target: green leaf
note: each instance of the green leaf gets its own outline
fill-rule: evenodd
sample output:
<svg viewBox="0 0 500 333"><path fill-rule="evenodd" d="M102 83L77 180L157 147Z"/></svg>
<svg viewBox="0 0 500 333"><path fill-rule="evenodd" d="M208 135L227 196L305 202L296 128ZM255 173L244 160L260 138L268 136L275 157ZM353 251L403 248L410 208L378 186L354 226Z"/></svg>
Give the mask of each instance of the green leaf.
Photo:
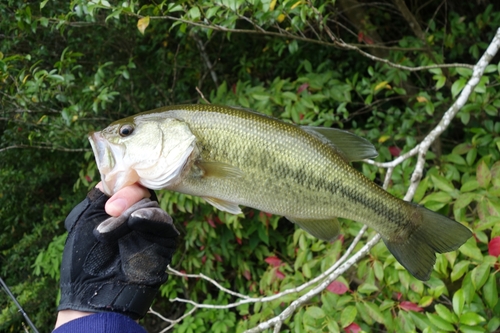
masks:
<svg viewBox="0 0 500 333"><path fill-rule="evenodd" d="M489 169L484 160L480 160L482 161L478 164L476 171L476 178L479 185L480 186L484 188L487 188L491 180L491 174Z"/></svg>
<svg viewBox="0 0 500 333"><path fill-rule="evenodd" d="M352 323L355 319L357 315L357 311L356 307L351 305L352 306L347 306L342 312L340 318L340 323L343 328L344 328Z"/></svg>
<svg viewBox="0 0 500 333"><path fill-rule="evenodd" d="M460 323L463 324L471 326L474 326L486 321L486 319L476 313L472 312L466 312L460 316Z"/></svg>
<svg viewBox="0 0 500 333"><path fill-rule="evenodd" d="M305 316L308 316L315 319L321 319L325 317L325 315L324 311L320 308L316 306L312 306L308 307L305 313Z"/></svg>
<svg viewBox="0 0 500 333"><path fill-rule="evenodd" d="M473 236L470 239L459 248L459 251L465 255L471 258L482 262L483 260L483 256L481 252L478 248L475 240Z"/></svg>
<svg viewBox="0 0 500 333"><path fill-rule="evenodd" d="M486 332L485 329L480 326L470 326L462 324L461 326L460 324L460 333L482 333Z"/></svg>
<svg viewBox="0 0 500 333"><path fill-rule="evenodd" d="M468 181L463 184L460 190L462 192L469 192L477 189L478 187L479 189L479 184L477 180L475 179L473 179Z"/></svg>
<svg viewBox="0 0 500 333"><path fill-rule="evenodd" d="M442 318L440 316L436 314L426 313L427 316L431 323L432 324L436 327L441 330L448 331L455 331L455 327L449 322Z"/></svg>
<svg viewBox="0 0 500 333"><path fill-rule="evenodd" d="M453 298L452 303L454 312L459 316L461 315L464 307L465 301L465 299L463 289L459 289L458 292L457 290L453 296Z"/></svg>
<svg viewBox="0 0 500 333"><path fill-rule="evenodd" d="M452 201L452 198L448 193L440 191L441 192L438 192L432 193L425 197L425 198L419 203L424 204L428 202L433 202L448 203Z"/></svg>
<svg viewBox="0 0 500 333"><path fill-rule="evenodd" d="M457 67L456 70L459 75L468 78L472 75L472 69L468 68L461 67Z"/></svg>
<svg viewBox="0 0 500 333"><path fill-rule="evenodd" d="M455 264L451 273L451 281L453 282L459 279L465 274L469 267L471 261L463 260Z"/></svg>
<svg viewBox="0 0 500 333"><path fill-rule="evenodd" d="M483 263L473 269L471 278L475 289L478 290L484 285L488 278L489 277L490 267L488 263Z"/></svg>
<svg viewBox="0 0 500 333"><path fill-rule="evenodd" d="M467 81L463 78L460 78L460 79L454 82L451 88L452 96L454 98L458 95L465 85Z"/></svg>
<svg viewBox="0 0 500 333"><path fill-rule="evenodd" d="M379 290L379 288L375 285L371 283L365 282L367 283L364 283L359 286L358 285L357 291L360 293L366 294L368 295Z"/></svg>
<svg viewBox="0 0 500 333"><path fill-rule="evenodd" d="M466 163L465 159L461 156L457 154L452 154L454 153L445 156L445 160L446 160L454 164L461 165L466 165Z"/></svg>
<svg viewBox="0 0 500 333"><path fill-rule="evenodd" d="M364 304L367 309L369 316L375 320L377 322L383 324L385 320L384 321L384 317L382 313L376 304L371 302L365 302Z"/></svg>
<svg viewBox="0 0 500 333"><path fill-rule="evenodd" d="M454 209L459 209L463 208L467 206L473 201L476 196L476 194L474 193L463 193L461 194L460 194L454 204Z"/></svg>
<svg viewBox="0 0 500 333"><path fill-rule="evenodd" d="M496 277L496 272L493 272L493 273L489 275L487 282L484 284L483 289L483 297L490 309L494 308L498 302L498 293Z"/></svg>
<svg viewBox="0 0 500 333"><path fill-rule="evenodd" d="M468 164L468 165L472 166L474 163L477 156L477 150L475 147L468 152L466 156L466 160Z"/></svg>
<svg viewBox="0 0 500 333"><path fill-rule="evenodd" d="M490 332L497 332L497 330L500 326L500 317L494 317L488 322L487 327L487 331Z"/></svg>
<svg viewBox="0 0 500 333"><path fill-rule="evenodd" d="M198 21L200 19L201 15L200 9L197 7L192 7L188 12L189 17L194 21Z"/></svg>
<svg viewBox="0 0 500 333"><path fill-rule="evenodd" d="M431 178L435 187L445 192L453 192L455 189L453 185L452 185L450 181L443 177L438 175L432 175Z"/></svg>
<svg viewBox="0 0 500 333"><path fill-rule="evenodd" d="M435 307L435 309L438 315L445 320L450 323L455 323L458 321L458 317L442 304L437 304Z"/></svg>
<svg viewBox="0 0 500 333"><path fill-rule="evenodd" d="M436 75L432 77L435 79L437 79L436 86L435 85L436 90L438 90L443 87L446 81L446 77L443 75Z"/></svg>
<svg viewBox="0 0 500 333"><path fill-rule="evenodd" d="M427 307L431 305L434 299L432 296L425 296L421 298L418 304L419 307Z"/></svg>

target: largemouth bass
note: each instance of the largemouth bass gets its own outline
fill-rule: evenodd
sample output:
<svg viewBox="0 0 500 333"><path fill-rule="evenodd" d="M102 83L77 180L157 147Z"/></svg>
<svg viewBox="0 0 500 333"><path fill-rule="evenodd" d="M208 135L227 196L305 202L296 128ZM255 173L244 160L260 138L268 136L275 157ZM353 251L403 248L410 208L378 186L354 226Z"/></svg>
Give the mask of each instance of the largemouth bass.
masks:
<svg viewBox="0 0 500 333"><path fill-rule="evenodd" d="M249 110L211 105L181 105L161 108L135 115L115 122L100 132L94 132L89 136L106 194L111 195L126 185L138 182L151 189L167 189L201 197L218 209L235 214L241 213L239 204L286 217L319 239L330 241L338 236L340 229L337 217L354 220L365 224L379 232L391 253L412 275L421 280L428 280L436 259L435 254L456 250L472 235L468 228L459 223L425 208L396 198L371 181L351 166L349 162L377 156L375 148L366 140L348 132L329 128L299 127Z"/></svg>

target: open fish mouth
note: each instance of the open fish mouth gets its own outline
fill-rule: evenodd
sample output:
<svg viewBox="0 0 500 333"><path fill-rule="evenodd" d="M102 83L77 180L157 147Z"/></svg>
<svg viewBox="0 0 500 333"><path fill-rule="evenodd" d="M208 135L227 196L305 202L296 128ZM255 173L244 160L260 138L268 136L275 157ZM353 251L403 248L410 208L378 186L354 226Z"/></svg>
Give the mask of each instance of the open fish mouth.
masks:
<svg viewBox="0 0 500 333"><path fill-rule="evenodd" d="M115 161L112 154L108 154L109 148L106 140L105 140L100 132L93 132L89 134L89 140L96 159L97 166L100 170L105 167L108 171L112 169L115 163ZM105 160L105 155L111 155L106 158Z"/></svg>
<svg viewBox="0 0 500 333"><path fill-rule="evenodd" d="M114 194L118 188L117 188L122 181L123 177L118 167L121 163L123 155L123 148L118 145L111 145L108 140L104 138L101 132L93 132L89 134L89 140L96 159L97 166L100 172L104 192L109 195Z"/></svg>

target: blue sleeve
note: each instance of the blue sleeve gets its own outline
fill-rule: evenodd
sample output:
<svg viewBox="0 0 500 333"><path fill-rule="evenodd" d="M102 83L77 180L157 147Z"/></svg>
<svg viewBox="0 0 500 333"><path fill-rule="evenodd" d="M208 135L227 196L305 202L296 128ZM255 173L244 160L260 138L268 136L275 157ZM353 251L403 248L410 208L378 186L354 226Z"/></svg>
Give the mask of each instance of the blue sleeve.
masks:
<svg viewBox="0 0 500 333"><path fill-rule="evenodd" d="M73 320L66 323L56 329L51 333L86 333L90 332L95 333L121 333L125 332L130 333L147 333L142 327L129 317L121 314L110 312L103 312L101 313L97 313Z"/></svg>

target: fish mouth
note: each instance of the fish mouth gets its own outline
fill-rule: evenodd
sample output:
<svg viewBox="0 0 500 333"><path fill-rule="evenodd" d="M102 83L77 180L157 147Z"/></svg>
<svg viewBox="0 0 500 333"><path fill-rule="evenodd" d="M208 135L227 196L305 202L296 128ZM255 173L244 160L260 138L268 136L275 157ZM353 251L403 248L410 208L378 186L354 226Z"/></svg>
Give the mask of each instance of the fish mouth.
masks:
<svg viewBox="0 0 500 333"><path fill-rule="evenodd" d="M88 137L95 157L97 166L101 176L104 193L110 196L116 192L118 183L120 183L119 179L119 175L116 169L117 164L117 158L123 155L119 146L111 145L106 138L104 138L101 132L91 132Z"/></svg>

